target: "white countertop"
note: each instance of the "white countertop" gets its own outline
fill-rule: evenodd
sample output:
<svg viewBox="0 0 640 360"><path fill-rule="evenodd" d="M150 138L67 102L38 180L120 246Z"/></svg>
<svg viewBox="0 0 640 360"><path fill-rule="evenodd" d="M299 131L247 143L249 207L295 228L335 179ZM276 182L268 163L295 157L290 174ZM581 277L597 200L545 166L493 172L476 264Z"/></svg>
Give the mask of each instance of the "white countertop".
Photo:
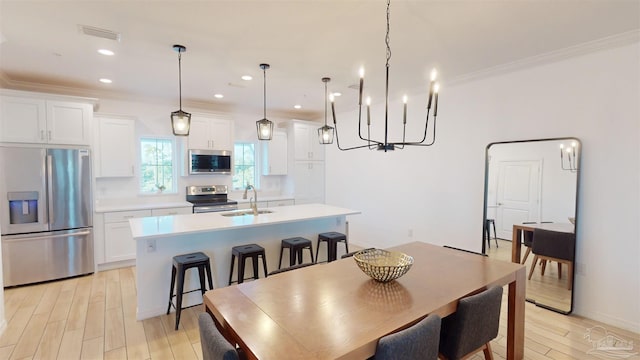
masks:
<svg viewBox="0 0 640 360"><path fill-rule="evenodd" d="M250 215L227 217L221 215L227 212L221 212L151 217L129 219L134 240L157 238L188 234L261 226L340 216L359 214L361 212L344 208L321 204L306 204L304 205L285 206L269 208L273 212L268 214L261 214L257 216Z"/></svg>
<svg viewBox="0 0 640 360"><path fill-rule="evenodd" d="M94 212L99 213L121 211L141 210L158 209L170 208L187 207L191 207L194 205L186 201L173 201L169 202L143 203L116 203L100 204L96 203L94 208Z"/></svg>

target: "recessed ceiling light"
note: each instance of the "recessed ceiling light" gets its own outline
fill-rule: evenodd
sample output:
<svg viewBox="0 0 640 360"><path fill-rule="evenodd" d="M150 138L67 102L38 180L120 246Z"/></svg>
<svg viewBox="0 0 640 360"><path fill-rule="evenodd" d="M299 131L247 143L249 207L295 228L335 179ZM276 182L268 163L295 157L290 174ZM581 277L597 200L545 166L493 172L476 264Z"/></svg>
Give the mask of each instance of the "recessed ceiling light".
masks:
<svg viewBox="0 0 640 360"><path fill-rule="evenodd" d="M338 97L342 95L340 92L336 92L332 93L333 96Z"/></svg>
<svg viewBox="0 0 640 360"><path fill-rule="evenodd" d="M253 79L252 76L248 75L243 75L241 78L242 80L249 81Z"/></svg>
<svg viewBox="0 0 640 360"><path fill-rule="evenodd" d="M221 99L225 96L222 94L215 94L214 97L218 99Z"/></svg>
<svg viewBox="0 0 640 360"><path fill-rule="evenodd" d="M98 80L102 83L108 84L112 83L112 80L110 79L105 78L101 78Z"/></svg>
<svg viewBox="0 0 640 360"><path fill-rule="evenodd" d="M98 52L103 55L109 56L113 56L114 54L114 52L110 50L106 49L99 49Z"/></svg>
<svg viewBox="0 0 640 360"><path fill-rule="evenodd" d="M293 106L295 107L293 108L297 109L301 109L303 107L301 105L297 104Z"/></svg>

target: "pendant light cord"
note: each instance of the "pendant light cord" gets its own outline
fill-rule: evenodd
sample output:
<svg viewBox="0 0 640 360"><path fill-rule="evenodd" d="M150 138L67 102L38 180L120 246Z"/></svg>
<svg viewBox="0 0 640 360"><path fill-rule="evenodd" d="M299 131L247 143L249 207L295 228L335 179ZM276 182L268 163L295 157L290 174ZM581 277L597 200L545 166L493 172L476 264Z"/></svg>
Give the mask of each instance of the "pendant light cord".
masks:
<svg viewBox="0 0 640 360"><path fill-rule="evenodd" d="M388 69L389 65L389 62L391 57L390 40L390 0L387 1L387 6L386 17L387 15L386 32L385 40L386 48L386 66Z"/></svg>
<svg viewBox="0 0 640 360"><path fill-rule="evenodd" d="M327 125L327 83L325 80L325 101L324 118L324 122L325 128Z"/></svg>
<svg viewBox="0 0 640 360"><path fill-rule="evenodd" d="M264 108L263 106L264 114L264 119L266 119L266 68L267 67L263 68L263 85L264 103Z"/></svg>
<svg viewBox="0 0 640 360"><path fill-rule="evenodd" d="M182 50L180 49L178 50L179 68L179 103L180 111L182 111L181 104L181 54Z"/></svg>

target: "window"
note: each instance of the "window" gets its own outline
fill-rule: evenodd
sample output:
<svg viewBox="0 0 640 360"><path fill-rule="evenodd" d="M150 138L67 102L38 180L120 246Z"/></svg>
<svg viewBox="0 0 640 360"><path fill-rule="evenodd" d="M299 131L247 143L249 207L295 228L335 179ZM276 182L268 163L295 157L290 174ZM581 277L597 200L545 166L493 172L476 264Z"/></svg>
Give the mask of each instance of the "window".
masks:
<svg viewBox="0 0 640 360"><path fill-rule="evenodd" d="M141 176L140 191L144 194L163 192L176 193L173 159L173 140L169 139L153 138L141 138L140 143L141 147Z"/></svg>
<svg viewBox="0 0 640 360"><path fill-rule="evenodd" d="M255 144L251 143L234 143L234 165L233 188L236 190L245 188L247 184L250 184L257 188L258 187L257 178Z"/></svg>

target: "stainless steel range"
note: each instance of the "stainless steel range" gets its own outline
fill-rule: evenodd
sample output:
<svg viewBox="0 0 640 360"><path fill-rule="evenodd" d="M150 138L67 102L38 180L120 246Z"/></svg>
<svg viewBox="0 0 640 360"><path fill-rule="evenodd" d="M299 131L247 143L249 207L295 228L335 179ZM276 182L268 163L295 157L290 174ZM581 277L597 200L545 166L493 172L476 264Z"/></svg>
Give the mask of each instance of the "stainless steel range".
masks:
<svg viewBox="0 0 640 360"><path fill-rule="evenodd" d="M228 187L225 185L207 185L203 186L188 186L186 189L186 201L187 201L193 204L193 213L198 213L215 212L235 210L237 209L237 201L231 200L228 199Z"/></svg>

